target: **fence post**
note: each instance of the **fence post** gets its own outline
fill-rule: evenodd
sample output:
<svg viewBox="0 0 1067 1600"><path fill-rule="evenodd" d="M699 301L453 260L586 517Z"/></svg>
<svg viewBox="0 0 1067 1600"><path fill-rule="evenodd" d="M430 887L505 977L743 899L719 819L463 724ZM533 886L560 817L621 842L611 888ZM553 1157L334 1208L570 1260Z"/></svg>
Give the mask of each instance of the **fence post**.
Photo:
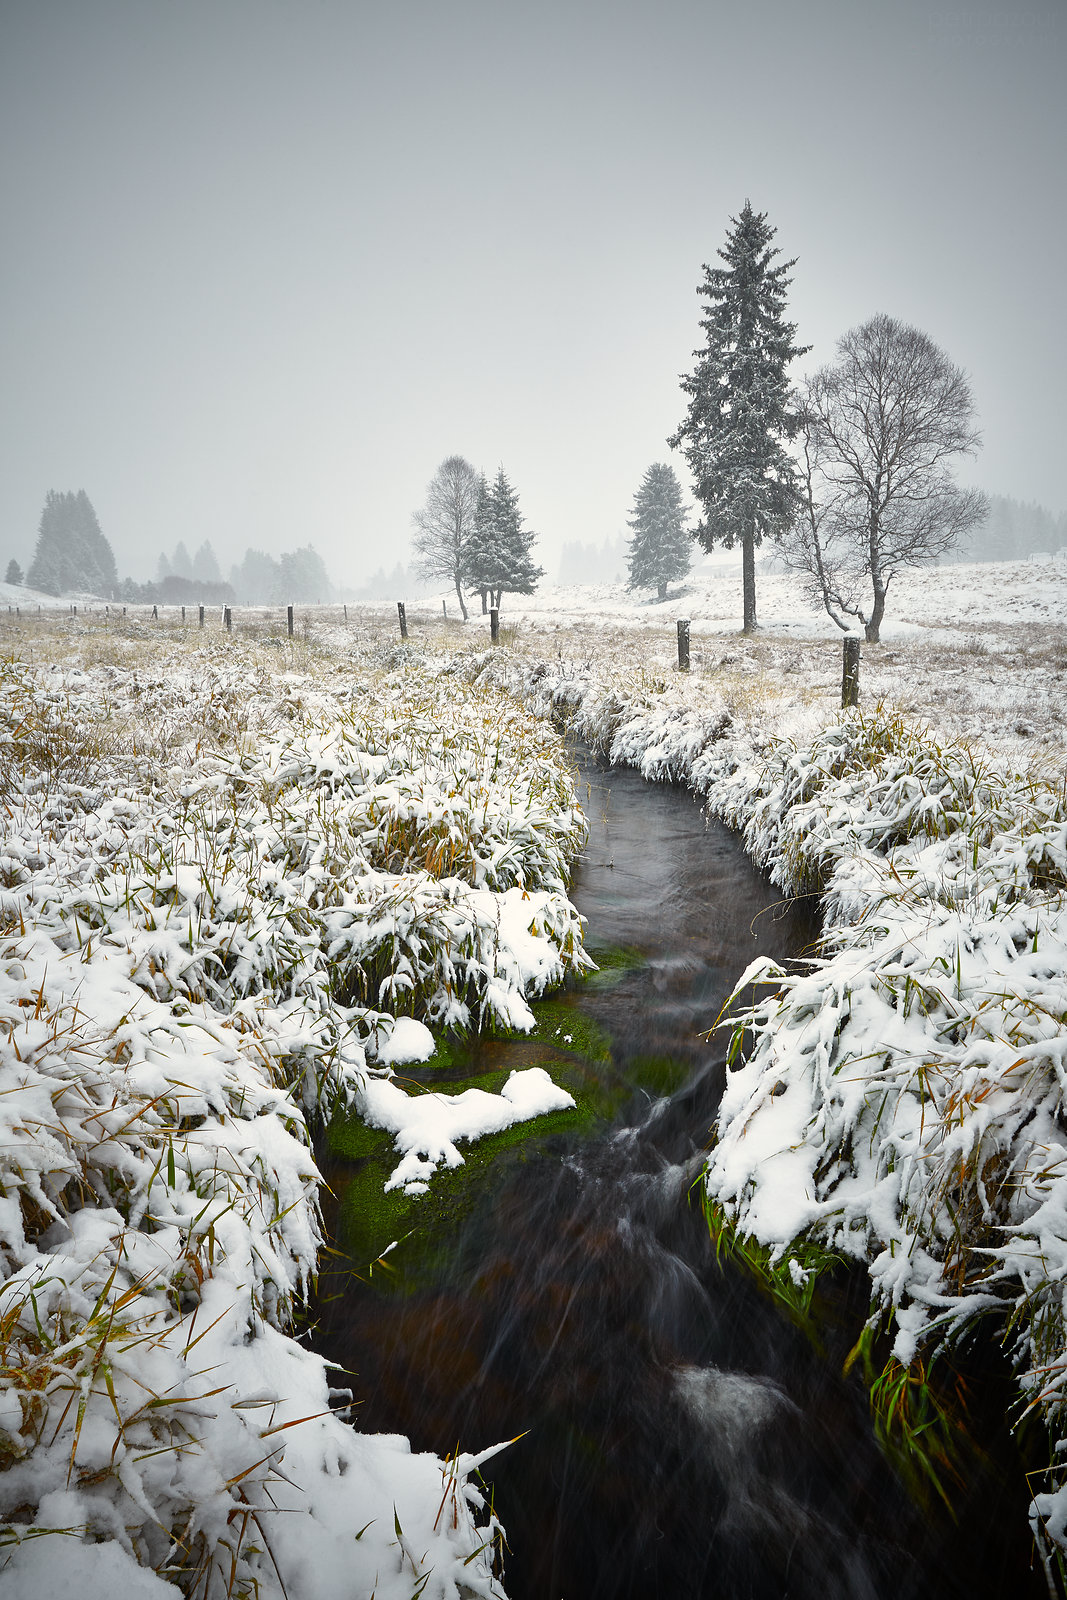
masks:
<svg viewBox="0 0 1067 1600"><path fill-rule="evenodd" d="M495 644L499 642L499 609L496 607L490 607L490 622L491 642Z"/></svg>
<svg viewBox="0 0 1067 1600"><path fill-rule="evenodd" d="M841 704L843 708L854 707L858 705L860 649L860 638L852 636L844 638L843 647L843 668Z"/></svg>
<svg viewBox="0 0 1067 1600"><path fill-rule="evenodd" d="M224 627L227 632L232 632L232 615L230 606L224 607Z"/></svg>
<svg viewBox="0 0 1067 1600"><path fill-rule="evenodd" d="M347 604L344 604L343 607L344 621L346 625L348 620L347 613Z"/></svg>
<svg viewBox="0 0 1067 1600"><path fill-rule="evenodd" d="M408 637L408 632L405 605L404 602L398 602L398 613L401 639L405 641Z"/></svg>
<svg viewBox="0 0 1067 1600"><path fill-rule="evenodd" d="M677 623L677 636L678 670L683 671L690 671L690 621L686 618L678 618Z"/></svg>
<svg viewBox="0 0 1067 1600"><path fill-rule="evenodd" d="M287 606L287 633L289 638L292 638L294 633L294 609L292 604Z"/></svg>
<svg viewBox="0 0 1067 1600"><path fill-rule="evenodd" d="M158 620L158 610L157 605L153 605L152 615L154 620Z"/></svg>
<svg viewBox="0 0 1067 1600"><path fill-rule="evenodd" d="M446 598L442 598L442 607L443 619L447 622L447 603L445 599Z"/></svg>

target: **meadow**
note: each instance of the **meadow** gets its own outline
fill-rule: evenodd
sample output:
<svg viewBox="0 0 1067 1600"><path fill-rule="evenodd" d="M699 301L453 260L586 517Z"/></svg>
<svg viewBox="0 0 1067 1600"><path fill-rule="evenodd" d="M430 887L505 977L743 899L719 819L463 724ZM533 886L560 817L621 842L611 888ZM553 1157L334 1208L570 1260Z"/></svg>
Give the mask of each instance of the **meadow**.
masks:
<svg viewBox="0 0 1067 1600"><path fill-rule="evenodd" d="M1049 1468L1035 1480L1032 1526L1050 1572L1067 1541L1061 1441L1067 1434L1067 1140L1063 1110L1067 851L1064 716L1067 572L1034 565L930 569L902 588L882 646L863 649L859 712L840 711L841 636L806 609L788 576L761 575L761 632L741 637L730 570L697 574L660 606L607 586L506 602L499 647L490 647L488 619L448 620L437 597L407 607L411 638L400 644L394 607L300 609L291 639L281 611L235 611L234 633L139 615L0 614L4 829L0 860L3 1233L0 1562L28 1585L69 1561L118 1562L131 1593L324 1595L342 1569L383 1594L494 1595L495 1515L481 1503L473 1455L443 1463L349 1428L322 1364L290 1334L320 1242L308 1125L342 1103L394 1134L399 1161L391 1180L417 1194L480 1133L565 1104L550 1082L519 1083L505 1104L427 1120L395 1102L394 1066L432 1058L435 1033L455 1027L526 1028L529 999L587 966L566 880L584 832L562 736L569 732L654 779L681 780L734 829L783 891L821 896L825 944L807 968L738 975L751 1002L709 1154L704 1197L713 1236L800 1316L809 1312L821 1273L844 1258L868 1273L870 1317L855 1349L887 1440L940 1489L947 1478L931 1368L980 1329L1006 1346L1020 1401L1047 1431ZM691 671L677 671L674 621L691 618Z"/></svg>

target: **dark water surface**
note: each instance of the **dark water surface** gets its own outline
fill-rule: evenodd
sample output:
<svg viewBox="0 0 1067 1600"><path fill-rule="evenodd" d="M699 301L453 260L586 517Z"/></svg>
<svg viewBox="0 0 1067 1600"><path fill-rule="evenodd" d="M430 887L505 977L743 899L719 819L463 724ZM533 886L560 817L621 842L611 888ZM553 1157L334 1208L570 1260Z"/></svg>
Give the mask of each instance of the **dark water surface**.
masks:
<svg viewBox="0 0 1067 1600"><path fill-rule="evenodd" d="M725 829L706 823L688 793L589 765L582 782L592 835L573 888L593 952L626 949L629 959L571 997L577 1012L608 1032L620 1115L594 1135L551 1139L534 1158L505 1155L488 1174L474 1211L414 1280L332 1278L315 1345L352 1373L361 1429L405 1433L416 1450L474 1450L529 1429L526 1437L488 1465L511 1550L503 1579L512 1600L756 1600L1046 1595L1047 1589L1031 1567L1022 1468L993 1420L1005 1402L990 1374L978 1374L975 1388L991 1397L981 1427L988 1450L969 1457L953 1520L935 1503L922 1509L911 1500L874 1443L863 1386L840 1372L862 1320L863 1283L845 1279L824 1307L821 1352L741 1271L717 1264L700 1208L688 1200L723 1080L725 1040L703 1041L739 974L756 953L795 957L810 943L815 928L808 907L782 902ZM344 1164L327 1162L334 1189L344 1187ZM679 1086L668 1096L649 1089L656 1078Z"/></svg>

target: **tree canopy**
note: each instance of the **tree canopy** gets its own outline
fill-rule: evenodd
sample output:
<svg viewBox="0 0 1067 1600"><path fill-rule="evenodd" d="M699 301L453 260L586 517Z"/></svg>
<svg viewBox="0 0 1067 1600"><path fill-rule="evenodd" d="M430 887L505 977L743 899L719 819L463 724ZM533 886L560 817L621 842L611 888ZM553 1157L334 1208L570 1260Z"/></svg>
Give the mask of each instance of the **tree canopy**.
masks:
<svg viewBox="0 0 1067 1600"><path fill-rule="evenodd" d="M890 583L902 568L942 555L986 516L987 503L980 491L959 489L951 475L955 457L976 452L981 440L974 423L974 403L965 373L921 331L881 313L843 336L838 344L836 361L819 369L806 383L802 413L804 490L789 559L809 576L811 591L843 629L862 623L868 642L878 642Z"/></svg>
<svg viewBox="0 0 1067 1600"><path fill-rule="evenodd" d="M681 377L681 386L689 401L685 419L668 443L681 450L694 477L694 492L703 512L694 533L706 551L717 545L742 547L744 630L756 627L754 550L765 537L777 538L790 526L796 501L796 467L785 446L795 427L789 404L788 364L805 350L795 344L796 326L785 318L786 294L793 260L772 266L780 251L770 246L776 231L747 201L718 254L725 266L704 266L704 278L697 291L707 304L700 325L706 334L692 373Z"/></svg>
<svg viewBox="0 0 1067 1600"><path fill-rule="evenodd" d="M413 513L412 520L416 529L413 545L419 567L427 576L442 577L454 586L464 622L469 617L462 588L467 580L466 568L467 546L474 531L479 508L481 480L474 467L462 456L452 455L440 464L428 486L424 506Z"/></svg>
<svg viewBox="0 0 1067 1600"><path fill-rule="evenodd" d="M481 478L476 516L466 546L463 564L464 582L469 589L478 591L489 598L492 605L499 607L504 592L531 594L545 570L534 563L531 552L536 535L524 526L524 520L518 508L518 495L501 467L492 485Z"/></svg>
<svg viewBox="0 0 1067 1600"><path fill-rule="evenodd" d="M648 468L636 493L628 526L634 531L629 550L629 589L656 588L660 600L666 599L667 582L686 575L691 565L691 534L687 527L681 488L674 470L669 464L655 463Z"/></svg>
<svg viewBox="0 0 1067 1600"><path fill-rule="evenodd" d="M117 588L118 578L113 552L101 530L94 510L84 490L64 492L49 490L45 499L34 556L27 577L28 586L53 595L69 592L86 592L112 598Z"/></svg>

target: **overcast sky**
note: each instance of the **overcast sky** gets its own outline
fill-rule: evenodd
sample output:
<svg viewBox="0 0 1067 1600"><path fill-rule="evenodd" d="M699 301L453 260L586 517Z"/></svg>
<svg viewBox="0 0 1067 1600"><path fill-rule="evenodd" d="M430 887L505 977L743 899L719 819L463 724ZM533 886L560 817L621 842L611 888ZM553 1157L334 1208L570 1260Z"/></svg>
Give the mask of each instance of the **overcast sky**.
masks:
<svg viewBox="0 0 1067 1600"><path fill-rule="evenodd" d="M664 442L684 414L678 379L699 339L696 284L746 197L775 224L784 258L797 257L789 303L810 367L831 357L837 336L879 310L918 325L971 374L986 444L967 481L1064 510L1067 221L1067 0L259 0L0 0L1 283L0 562L30 560L46 490L85 488L125 575L153 576L159 550L210 540L225 570L250 544L274 553L313 543L337 581L351 584L407 555L411 517L439 460L457 451L491 473L504 465L553 577L562 542L615 537L647 465L671 458Z"/></svg>

